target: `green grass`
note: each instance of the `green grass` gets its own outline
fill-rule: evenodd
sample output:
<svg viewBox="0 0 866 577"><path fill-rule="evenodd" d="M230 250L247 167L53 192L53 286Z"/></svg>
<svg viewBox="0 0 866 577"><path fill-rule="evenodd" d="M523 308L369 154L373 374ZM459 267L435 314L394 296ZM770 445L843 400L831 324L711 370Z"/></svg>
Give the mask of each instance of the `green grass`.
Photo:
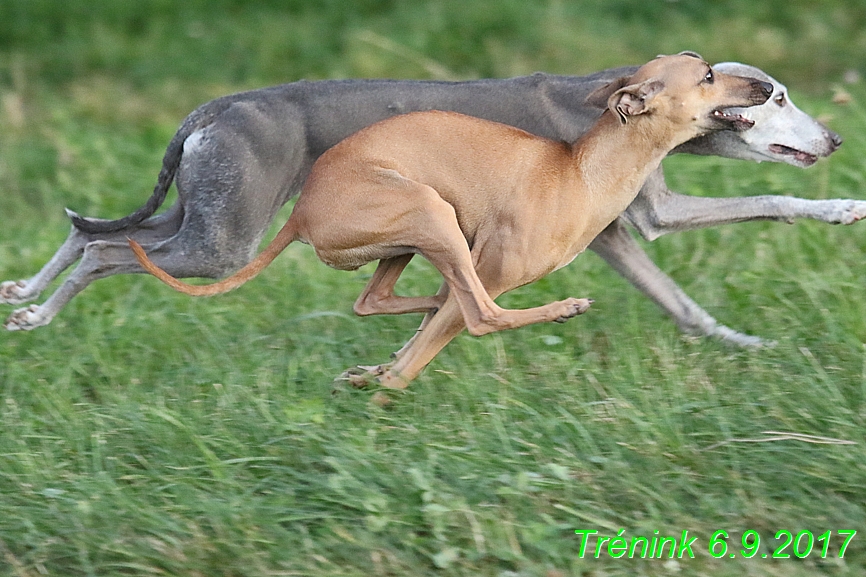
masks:
<svg viewBox="0 0 866 577"><path fill-rule="evenodd" d="M866 312L863 226L839 227L800 222L744 224L665 237L645 246L655 260L722 323L779 342L773 350L747 351L680 335L668 319L592 254L501 301L510 306L530 306L571 295L597 298L591 312L564 325L542 325L476 339L463 335L450 344L412 386L384 409L370 402L371 391L333 390L331 380L349 365L382 362L414 332L418 317L356 319L350 307L372 269L339 273L319 264L309 248L295 244L255 281L228 295L199 301L171 292L150 277L114 277L94 283L44 329L0 335L0 575L179 575L187 576L486 575L500 577L642 575L861 575L866 562ZM764 67L791 86L799 106L826 119L847 141L837 154L808 171L710 158L678 157L665 161L671 188L694 195L790 194L812 198L865 197L866 85L841 85L842 73L862 66L865 16L860 2L609 2L359 2L184 2L92 3L7 0L0 13L0 279L26 278L45 264L69 231L62 207L107 217L121 216L141 204L151 189L165 145L185 113L203 100L235 90L301 78L360 76L435 77L505 76L538 70L577 74L690 47L713 60L741 59ZM698 536L694 558L676 561L579 558L576 530ZM765 553L773 553L776 531L834 532L828 560L814 552L806 559L741 559L739 538L749 528L760 532ZM406 272L405 291L420 294L437 288L437 274L419 261ZM729 531L737 558L712 559L708 541L719 528ZM766 430L853 441L845 445L771 439ZM859 530L841 561L837 530ZM853 96L849 105L831 104L831 84Z"/></svg>

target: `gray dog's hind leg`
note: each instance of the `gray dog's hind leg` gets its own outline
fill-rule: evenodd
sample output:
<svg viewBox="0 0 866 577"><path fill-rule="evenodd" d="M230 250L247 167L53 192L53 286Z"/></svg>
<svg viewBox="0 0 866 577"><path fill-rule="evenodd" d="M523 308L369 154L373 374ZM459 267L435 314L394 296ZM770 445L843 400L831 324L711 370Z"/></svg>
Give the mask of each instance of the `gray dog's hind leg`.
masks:
<svg viewBox="0 0 866 577"><path fill-rule="evenodd" d="M69 235L51 259L38 273L26 280L0 282L0 304L15 305L31 301L38 297L53 280L80 258L86 246L95 240L124 241L130 236L142 243L153 242L170 238L179 229L183 211L181 205L177 204L165 213L151 218L138 225L116 233L90 234L82 232L73 226Z"/></svg>
<svg viewBox="0 0 866 577"><path fill-rule="evenodd" d="M85 233L73 226L68 237L47 264L35 275L29 279L16 281L7 281L0 283L0 304L21 304L36 299L54 279L80 258L88 244L96 240L123 241L129 236L143 243L154 242L167 239L177 232L182 218L182 207L177 204L165 213L151 218L141 224L116 233L92 234Z"/></svg>
<svg viewBox="0 0 866 577"><path fill-rule="evenodd" d="M719 323L681 290L679 286L656 266L632 237L621 220L617 219L595 238L589 247L625 278L652 300L672 318L683 332L696 335L713 336L740 346L759 346L772 344L759 338L741 333Z"/></svg>
<svg viewBox="0 0 866 577"><path fill-rule="evenodd" d="M8 330L31 330L48 324L67 303L93 281L116 274L143 272L126 242L116 242L100 240L88 243L85 247L80 263L43 305L33 305L14 311L5 322L4 327Z"/></svg>
<svg viewBox="0 0 866 577"><path fill-rule="evenodd" d="M47 325L66 304L93 281L117 274L144 273L126 241L111 241L99 240L88 243L84 249L80 263L43 305L33 305L14 311L3 326L9 330L29 330ZM166 242L144 245L152 260L171 274L190 277L197 276L214 278L216 275L211 265L201 269L196 254L188 254L182 248L190 244L181 234L181 240L175 237Z"/></svg>
<svg viewBox="0 0 866 577"><path fill-rule="evenodd" d="M13 289L4 292L4 303L15 304L34 299L52 280L82 256L81 262L44 304L30 306L14 311L3 325L9 330L28 330L47 325L66 304L92 281L116 274L128 272L142 272L128 246L127 237L131 237L144 244L152 245L172 238L179 228L183 215L182 207L178 204L165 213L151 218L138 225L119 232L90 235L83 233L74 227L68 238L48 264L36 275L26 281L11 281L3 283L2 289ZM16 301L6 298L6 294L12 294L14 298L23 298Z"/></svg>
<svg viewBox="0 0 866 577"><path fill-rule="evenodd" d="M774 195L726 198L693 197L672 192L666 186L661 172L657 171L652 174L636 199L623 215L646 240L652 240L669 233L734 223L758 220L772 220L788 222L801 218L816 220L830 224L852 224L866 217L866 201L846 199L816 200Z"/></svg>
<svg viewBox="0 0 866 577"><path fill-rule="evenodd" d="M49 324L56 314L76 295L94 280L122 272L135 272L127 266L122 266L119 252L125 249L132 256L127 244L100 240L88 243L84 248L80 263L43 305L33 305L14 311L7 319L3 326L8 330L31 330ZM135 261L134 256L128 260L130 267Z"/></svg>
<svg viewBox="0 0 866 577"><path fill-rule="evenodd" d="M76 261L81 255L86 245L90 240L87 235L81 232L73 226L67 239L50 260L38 273L29 279L16 281L7 281L0 283L0 304L19 304L33 300L38 297L48 284Z"/></svg>

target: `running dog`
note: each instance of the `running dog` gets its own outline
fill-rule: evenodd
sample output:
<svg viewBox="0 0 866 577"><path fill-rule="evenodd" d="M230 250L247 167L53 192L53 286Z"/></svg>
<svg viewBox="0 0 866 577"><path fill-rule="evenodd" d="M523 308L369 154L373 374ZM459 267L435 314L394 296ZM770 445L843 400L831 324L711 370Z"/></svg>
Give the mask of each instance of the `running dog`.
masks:
<svg viewBox="0 0 866 577"><path fill-rule="evenodd" d="M637 68L621 68L582 77L542 75L509 79L454 82L367 80L300 82L227 96L202 105L187 118L169 144L154 193L139 211L115 221L80 218L72 213L74 225L67 240L45 266L31 279L0 283L0 304L22 304L36 299L57 276L80 259L80 263L44 303L17 309L4 324L8 330L28 330L48 324L74 296L95 280L116 274L143 272L126 243L128 236L143 244L154 259L174 276L222 278L250 261L278 209L300 189L317 157L344 137L379 120L405 112L434 109L453 111L505 123L551 139L573 142L597 119L600 111L585 104L586 95L615 78L634 73ZM716 321L655 265L628 232L626 221L648 239L680 230L748 220L810 218L830 223L852 223L866 215L866 202L851 200L811 200L772 195L742 198L699 198L677 194L667 189L661 167L650 175L630 207L591 243L590 247L670 315L684 332L715 336L740 345L761 344L760 338L739 333ZM837 149L842 139L793 105L784 86L756 68L734 63L716 65L718 71L758 78L774 85L773 96L764 104L740 112L756 123L749 132L717 131L679 146L676 151L807 166ZM164 213L154 216L174 180L178 187L178 201Z"/></svg>
<svg viewBox="0 0 866 577"><path fill-rule="evenodd" d="M606 109L594 126L574 143L552 141L509 126L451 112L416 112L383 120L343 140L318 158L287 223L263 252L233 276L209 286L195 286L182 283L155 265L137 242L129 241L141 266L177 290L193 295L213 295L236 288L260 272L290 243L297 240L313 246L320 260L335 268L350 271L378 259L379 266L354 306L359 315L423 312L434 315L392 364L375 367L369 374L387 388L404 388L463 327L476 336L541 322L564 321L589 309L591 299L572 298L525 310L502 309L492 300L503 293L534 281L571 262L602 231L629 206L652 171L673 148L693 138L720 129L747 130L754 123L728 109L765 103L774 90L769 82L716 72L695 53L686 52L654 59L631 75L616 80L588 95L588 103ZM399 275L415 254L421 254L442 273L446 287L433 297L400 297L392 292Z"/></svg>

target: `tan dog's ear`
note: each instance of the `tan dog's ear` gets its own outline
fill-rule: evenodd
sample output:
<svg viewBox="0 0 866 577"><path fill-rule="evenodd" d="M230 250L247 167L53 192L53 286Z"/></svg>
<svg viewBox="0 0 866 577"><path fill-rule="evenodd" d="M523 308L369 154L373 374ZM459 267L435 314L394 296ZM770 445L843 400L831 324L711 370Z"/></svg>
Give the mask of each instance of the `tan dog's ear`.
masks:
<svg viewBox="0 0 866 577"><path fill-rule="evenodd" d="M608 107L608 101L611 95L628 84L630 77L620 77L596 89L585 98L585 103L596 108L604 109Z"/></svg>
<svg viewBox="0 0 866 577"><path fill-rule="evenodd" d="M686 50L679 53L678 54L678 55L683 56L688 56L699 59L700 60L704 60L702 56L694 51L690 51ZM664 56L666 56L662 54L660 54L656 56L656 58L660 58Z"/></svg>
<svg viewBox="0 0 866 577"><path fill-rule="evenodd" d="M702 56L699 54L693 51L683 51L678 54L688 56L699 59L700 60L704 60Z"/></svg>
<svg viewBox="0 0 866 577"><path fill-rule="evenodd" d="M655 80L647 80L641 83L620 88L609 97L607 105L610 110L618 114L622 124L627 124L628 117L643 114L649 111L650 107L649 105L655 95L662 91L664 85L661 81Z"/></svg>

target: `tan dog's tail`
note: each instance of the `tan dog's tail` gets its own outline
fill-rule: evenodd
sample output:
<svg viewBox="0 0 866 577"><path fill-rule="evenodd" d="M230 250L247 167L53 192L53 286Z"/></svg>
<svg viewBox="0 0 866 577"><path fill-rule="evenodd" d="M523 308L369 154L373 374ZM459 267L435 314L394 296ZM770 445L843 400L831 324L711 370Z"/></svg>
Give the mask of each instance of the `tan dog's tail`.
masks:
<svg viewBox="0 0 866 577"><path fill-rule="evenodd" d="M141 245L131 239L127 240L138 261L145 270L176 290L192 296L211 296L224 293L235 289L254 277L266 267L292 242L297 239L297 232L295 222L290 218L271 242L255 259L231 276L218 282L208 285L193 285L180 281L163 270L150 260Z"/></svg>

